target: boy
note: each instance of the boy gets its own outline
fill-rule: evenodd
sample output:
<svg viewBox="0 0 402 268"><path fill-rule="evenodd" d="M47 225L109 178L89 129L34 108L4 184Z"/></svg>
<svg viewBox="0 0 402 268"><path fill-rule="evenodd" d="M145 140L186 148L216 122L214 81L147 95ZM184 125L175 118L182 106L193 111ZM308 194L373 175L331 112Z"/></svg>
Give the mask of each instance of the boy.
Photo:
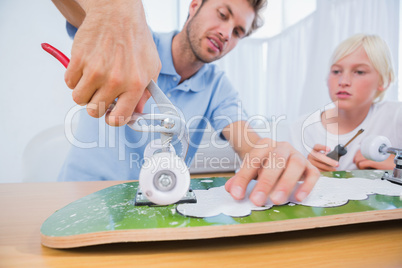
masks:
<svg viewBox="0 0 402 268"><path fill-rule="evenodd" d="M339 44L332 56L330 70L327 81L330 97L336 107L326 109L320 113L316 113L299 121L293 131L291 142L295 147L308 156L309 161L321 171L328 171L371 168L380 169L392 169L394 165L392 156L380 163L367 160L360 154L360 144L363 138L368 135L380 135L388 137L394 147L402 147L402 104L397 102L381 102L386 90L393 81L394 77L389 49L385 42L379 36L373 35L356 34ZM325 156L339 144L345 145L360 129L366 130L347 146L347 154L341 157L339 162Z"/></svg>

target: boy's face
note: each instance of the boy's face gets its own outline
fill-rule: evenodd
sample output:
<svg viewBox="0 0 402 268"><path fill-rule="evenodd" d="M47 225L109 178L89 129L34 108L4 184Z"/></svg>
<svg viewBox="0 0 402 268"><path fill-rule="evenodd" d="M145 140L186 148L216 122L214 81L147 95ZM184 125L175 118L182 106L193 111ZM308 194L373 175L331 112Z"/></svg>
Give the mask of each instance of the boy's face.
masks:
<svg viewBox="0 0 402 268"><path fill-rule="evenodd" d="M370 106L377 95L377 92L384 90L381 81L380 76L371 63L363 47L360 47L352 53L336 62L331 68L328 78L328 83L329 93L332 100L333 101L338 103L338 108L348 110L353 109L357 109Z"/></svg>
<svg viewBox="0 0 402 268"><path fill-rule="evenodd" d="M190 16L185 28L190 46L195 56L202 62L206 63L214 61L222 57L234 48L240 39L246 36L250 29L255 16L254 10L246 0L211 0L207 1L201 6L201 0L193 0L190 6Z"/></svg>

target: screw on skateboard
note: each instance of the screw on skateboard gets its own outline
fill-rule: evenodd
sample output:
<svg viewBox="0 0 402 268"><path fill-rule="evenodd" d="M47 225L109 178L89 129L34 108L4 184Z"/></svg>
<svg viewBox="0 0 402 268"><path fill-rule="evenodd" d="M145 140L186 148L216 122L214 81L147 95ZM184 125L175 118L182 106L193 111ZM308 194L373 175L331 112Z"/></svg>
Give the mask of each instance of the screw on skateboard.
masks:
<svg viewBox="0 0 402 268"><path fill-rule="evenodd" d="M287 205L275 206L270 209L259 211L252 211L250 215L242 217L232 217L222 214L211 217L199 218L184 216L176 210L177 205L157 206L135 206L135 197L139 183L135 181L109 187L82 198L57 211L46 220L41 227L41 239L43 245L54 248L70 248L111 243L153 241L200 239L261 234L297 230L357 223L398 219L402 219L402 201L400 196L370 195L366 200L356 201L352 200L343 206L319 208L300 205ZM356 177L371 179L380 179L383 172L377 171L361 171L357 170L350 172L343 171L322 173L324 176L339 179L352 179ZM191 179L191 186L193 190L207 189L224 185L228 178L218 177L203 179Z"/></svg>

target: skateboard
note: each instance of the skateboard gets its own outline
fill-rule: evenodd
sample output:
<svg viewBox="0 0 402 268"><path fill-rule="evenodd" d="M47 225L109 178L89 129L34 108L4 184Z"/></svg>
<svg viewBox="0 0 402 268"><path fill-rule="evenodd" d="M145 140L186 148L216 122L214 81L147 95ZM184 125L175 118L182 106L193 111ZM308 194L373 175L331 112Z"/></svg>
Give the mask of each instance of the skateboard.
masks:
<svg viewBox="0 0 402 268"><path fill-rule="evenodd" d="M135 206L135 200L139 181L133 181L109 187L89 195L71 203L53 214L41 225L41 240L43 245L53 248L71 248L111 243L203 239L263 234L368 222L402 219L402 196L369 195L368 199L359 201L351 200L346 204L336 207L311 207L300 205L286 204L259 211L252 211L250 215L242 217L233 217L222 214L216 216L200 218L185 216L179 213L177 209L177 204L162 206ZM355 170L349 171L325 172L323 176L339 179L352 179L356 177L371 179L379 179L384 172ZM224 185L228 178L221 177L191 179L191 190L204 190Z"/></svg>

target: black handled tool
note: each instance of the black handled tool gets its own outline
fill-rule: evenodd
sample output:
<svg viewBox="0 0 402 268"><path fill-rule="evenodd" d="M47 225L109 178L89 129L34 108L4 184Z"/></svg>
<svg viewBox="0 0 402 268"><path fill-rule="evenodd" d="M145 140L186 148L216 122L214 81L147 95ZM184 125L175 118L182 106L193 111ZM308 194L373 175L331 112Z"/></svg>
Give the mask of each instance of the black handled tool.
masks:
<svg viewBox="0 0 402 268"><path fill-rule="evenodd" d="M327 154L328 157L333 159L337 161L339 161L340 157L346 154L347 152L347 151L346 147L358 136L365 131L363 130L365 129L360 129L352 139L350 140L343 146L340 144L337 145L334 149L334 150Z"/></svg>

